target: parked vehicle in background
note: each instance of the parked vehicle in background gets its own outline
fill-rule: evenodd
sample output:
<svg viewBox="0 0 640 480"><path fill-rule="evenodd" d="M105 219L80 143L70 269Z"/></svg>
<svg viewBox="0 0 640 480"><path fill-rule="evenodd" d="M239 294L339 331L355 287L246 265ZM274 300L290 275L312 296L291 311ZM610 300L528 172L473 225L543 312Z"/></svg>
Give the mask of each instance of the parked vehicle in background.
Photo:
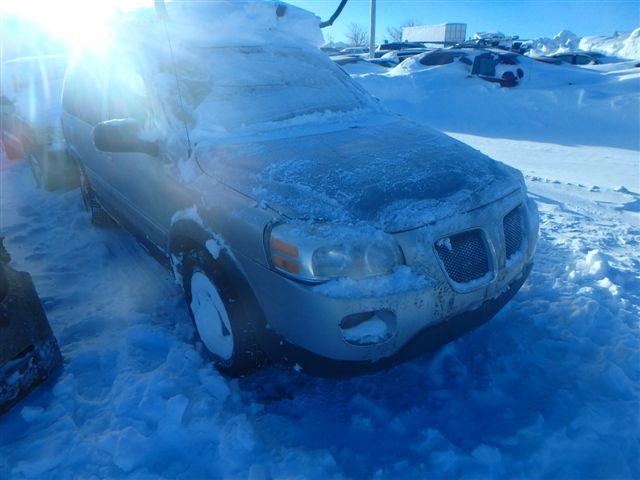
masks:
<svg viewBox="0 0 640 480"><path fill-rule="evenodd" d="M493 33L477 33L475 38L460 42L455 44L452 48L459 49L489 49L514 52L514 53L523 54L528 51L527 45L529 44L527 40L520 40L518 36L513 36L509 37L501 35L493 36Z"/></svg>
<svg viewBox="0 0 640 480"><path fill-rule="evenodd" d="M356 75L370 73L382 73L397 64L396 62L390 62L382 63L377 59L370 59L357 55L337 55L330 58L344 70L351 75Z"/></svg>
<svg viewBox="0 0 640 480"><path fill-rule="evenodd" d="M586 66L584 67L616 64L620 64L620 68L624 68L624 65L629 63L629 61L613 56L608 55L598 52L591 52L581 51L579 52L560 52L552 55L544 56L528 55L528 57L541 62L559 65L566 64L571 65ZM613 66L614 69L618 67Z"/></svg>
<svg viewBox="0 0 640 480"><path fill-rule="evenodd" d="M94 218L112 217L168 264L184 288L186 302L202 344L222 370L237 375L257 366L264 352L294 367L337 374L380 368L434 348L489 320L518 290L530 271L538 233L537 207L528 199L522 174L441 133L390 114L315 46L322 39L316 15L277 2L175 2L167 5L168 19L164 23L152 9L140 9L115 26L115 38L104 54L86 52L71 62L63 94L64 135L80 169L82 197ZM246 29L235 29L233 38L223 32L228 16L246 15Z"/></svg>
<svg viewBox="0 0 640 480"><path fill-rule="evenodd" d="M334 47L321 47L320 50L328 56L339 55L343 52L339 49Z"/></svg>
<svg viewBox="0 0 640 480"><path fill-rule="evenodd" d="M380 57L382 58L368 58L367 61L373 64L379 65L386 68L392 68L398 65L398 60L395 58L386 58Z"/></svg>
<svg viewBox="0 0 640 480"><path fill-rule="evenodd" d="M417 56L415 62L425 67L434 67L459 62L467 66L469 74L493 83L498 83L503 87L515 87L524 78L525 72L519 65L525 57L516 53L499 50L459 49L440 49Z"/></svg>
<svg viewBox="0 0 640 480"><path fill-rule="evenodd" d="M394 50L387 53L379 58L384 59L392 60L398 64L409 58L426 52L430 50L426 48L411 48L413 49L408 49Z"/></svg>
<svg viewBox="0 0 640 480"><path fill-rule="evenodd" d="M18 272L9 266L10 257L4 247L2 238L0 236L0 414L4 413L48 377L61 362L61 355L55 338L52 332L30 276L24 272Z"/></svg>
<svg viewBox="0 0 640 480"><path fill-rule="evenodd" d="M548 56L540 56L529 54L528 53L527 57L538 62L554 65L560 65L564 63L558 59Z"/></svg>
<svg viewBox="0 0 640 480"><path fill-rule="evenodd" d="M423 44L419 43L411 42L390 42L386 43L379 44L374 53L374 57L379 58L383 56L383 55L392 51L404 50L411 49L419 49L426 50L426 48Z"/></svg>
<svg viewBox="0 0 640 480"><path fill-rule="evenodd" d="M369 48L367 47L348 47L343 49L339 52L342 54L351 55L358 55L365 54L369 53Z"/></svg>
<svg viewBox="0 0 640 480"><path fill-rule="evenodd" d="M587 52L563 52L550 55L551 58L559 61L565 63L575 65L597 65L601 63L601 59L605 56L604 55L595 53Z"/></svg>
<svg viewBox="0 0 640 480"><path fill-rule="evenodd" d="M77 180L75 167L69 161L66 155L61 125L61 100L62 85L68 57L62 55L45 56L21 58L5 61L2 65L2 87L0 108L2 109L2 140L9 158L25 158L30 164L37 185L50 190L76 185Z"/></svg>

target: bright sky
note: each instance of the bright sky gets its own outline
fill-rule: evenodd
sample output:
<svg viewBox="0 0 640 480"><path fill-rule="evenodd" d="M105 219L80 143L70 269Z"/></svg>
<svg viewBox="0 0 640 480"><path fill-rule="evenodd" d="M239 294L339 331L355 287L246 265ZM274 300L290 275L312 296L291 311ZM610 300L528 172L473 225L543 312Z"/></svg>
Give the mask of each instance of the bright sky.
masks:
<svg viewBox="0 0 640 480"><path fill-rule="evenodd" d="M2 0L0 6L0 15L6 13L15 14L40 24L44 26L57 37L65 38L82 42L99 36L105 27L106 20L110 18L120 9L128 9L153 4L153 0Z"/></svg>
<svg viewBox="0 0 640 480"><path fill-rule="evenodd" d="M552 36L564 28L580 35L611 35L615 30L630 31L640 26L640 2L636 0L417 0L377 0L377 41L385 40L387 27L400 25L410 18L419 24L434 24L450 22L468 23L467 37L478 31L500 31L508 35L520 35L522 39ZM109 16L113 15L118 8L128 9L136 6L153 4L153 0L2 0L0 4L0 15L4 10L44 24L55 34L82 42L95 38ZM348 25L352 22L360 23L368 29L370 0L349 0L342 14L332 28L325 29L325 36L332 36L335 41L343 40ZM314 12L324 20L328 18L339 4L339 0L288 0L293 4Z"/></svg>
<svg viewBox="0 0 640 480"><path fill-rule="evenodd" d="M411 18L419 24L437 24L451 22L467 23L467 37L478 31L500 31L508 35L518 35L522 38L535 38L554 35L565 28L580 36L589 35L610 35L615 31L630 31L640 26L640 2L636 0L516 0L434 0L377 0L377 40L382 41L385 37L387 27L401 24ZM333 36L335 41L342 40L348 24L354 22L369 26L370 0L349 0L342 14L331 29L324 29ZM315 12L323 19L330 17L340 0L288 0L293 4Z"/></svg>

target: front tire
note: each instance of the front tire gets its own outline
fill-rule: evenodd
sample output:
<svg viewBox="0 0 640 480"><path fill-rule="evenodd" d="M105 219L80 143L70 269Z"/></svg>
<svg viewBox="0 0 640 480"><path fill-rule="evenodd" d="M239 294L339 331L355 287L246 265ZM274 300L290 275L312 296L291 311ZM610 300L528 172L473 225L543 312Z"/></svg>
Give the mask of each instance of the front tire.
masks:
<svg viewBox="0 0 640 480"><path fill-rule="evenodd" d="M229 281L208 252L204 251L196 251L184 255L182 272L186 302L197 333L208 354L221 372L234 377L241 376L254 370L260 365L262 356L255 340L255 329L240 300Z"/></svg>

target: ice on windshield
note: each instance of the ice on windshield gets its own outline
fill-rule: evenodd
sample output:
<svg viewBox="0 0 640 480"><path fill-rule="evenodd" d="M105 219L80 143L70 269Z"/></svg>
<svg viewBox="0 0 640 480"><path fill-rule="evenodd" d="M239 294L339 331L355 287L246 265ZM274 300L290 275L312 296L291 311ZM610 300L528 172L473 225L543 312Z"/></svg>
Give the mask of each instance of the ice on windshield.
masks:
<svg viewBox="0 0 640 480"><path fill-rule="evenodd" d="M258 123L278 121L318 112L343 112L365 107L370 102L369 97L341 70L318 51L292 46L270 46L224 47L195 48L180 58L177 69L188 122L193 122L198 129L209 130L222 128L229 130ZM161 78L166 81L160 91L170 105L174 115L178 118L182 112L175 83L170 81L171 72L169 64L168 69Z"/></svg>
<svg viewBox="0 0 640 480"><path fill-rule="evenodd" d="M166 112L171 122L180 125L185 120L192 129L210 132L228 131L247 126L279 121L316 113L351 111L372 104L370 97L317 48L323 43L318 17L299 8L274 2L222 1L218 2L174 2L167 4L168 16L165 22L151 9L143 9L128 16L119 24L118 39L125 48L133 45L147 57L148 73L163 104L170 105ZM169 38L173 48L168 48Z"/></svg>

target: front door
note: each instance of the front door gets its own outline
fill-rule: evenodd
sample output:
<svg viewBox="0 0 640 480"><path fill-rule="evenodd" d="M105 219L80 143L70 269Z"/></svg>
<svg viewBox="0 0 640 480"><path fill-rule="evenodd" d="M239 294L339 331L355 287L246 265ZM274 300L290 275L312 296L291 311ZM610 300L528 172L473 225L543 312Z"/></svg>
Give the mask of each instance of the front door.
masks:
<svg viewBox="0 0 640 480"><path fill-rule="evenodd" d="M162 249L166 248L172 213L186 207L191 203L189 191L176 178L171 160L163 153L156 157L141 153L111 153L112 168L117 172L115 188L122 204L126 224L138 235ZM158 139L162 147L163 138L158 138L157 112L155 112L142 76L131 63L122 60L120 64L113 65L109 91L109 118L114 119L133 118L139 123L144 135L153 135Z"/></svg>

